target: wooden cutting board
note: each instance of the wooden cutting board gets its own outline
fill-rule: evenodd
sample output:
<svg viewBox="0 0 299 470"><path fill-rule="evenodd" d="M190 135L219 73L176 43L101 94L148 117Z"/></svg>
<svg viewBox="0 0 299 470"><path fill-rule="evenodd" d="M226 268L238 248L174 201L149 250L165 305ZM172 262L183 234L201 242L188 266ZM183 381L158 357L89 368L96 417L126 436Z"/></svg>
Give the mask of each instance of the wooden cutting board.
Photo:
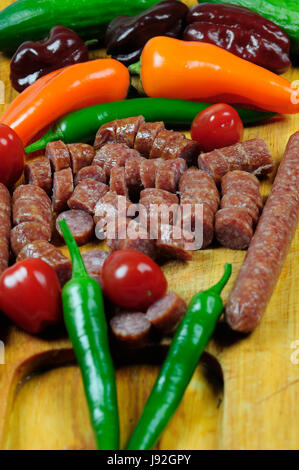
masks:
<svg viewBox="0 0 299 470"><path fill-rule="evenodd" d="M246 337L233 334L221 323L207 349L207 353L201 362L178 410L158 444L157 449L299 449L299 407L296 400L299 395L299 356L293 348L297 340L299 350L299 233L298 229L275 292L260 325L254 333ZM94 442L79 370L75 363L71 346L64 331L60 330L39 338L24 334L0 316L0 339L5 343L5 364L0 366L0 449L94 449ZM195 253L193 262L185 263L173 261L164 266L169 283L169 289L177 291L187 302L198 291L209 287L220 278L225 262L233 263L233 277L222 295L226 299L246 253L220 248L215 248ZM118 366L117 381L123 447L131 433L143 408L159 369L158 365L143 365ZM254 126L246 129L244 139L260 136L266 140L277 164L281 159L289 136L299 128L299 115L279 117L264 125ZM16 94L9 83L9 61L0 55L0 80L4 82L5 92L5 104L0 107L0 116ZM299 69L293 69L285 75L291 80L299 79ZM271 185L270 180L262 184L263 196L268 195ZM11 0L3 0L1 6L9 4ZM90 249L96 245L88 245L84 250Z"/></svg>

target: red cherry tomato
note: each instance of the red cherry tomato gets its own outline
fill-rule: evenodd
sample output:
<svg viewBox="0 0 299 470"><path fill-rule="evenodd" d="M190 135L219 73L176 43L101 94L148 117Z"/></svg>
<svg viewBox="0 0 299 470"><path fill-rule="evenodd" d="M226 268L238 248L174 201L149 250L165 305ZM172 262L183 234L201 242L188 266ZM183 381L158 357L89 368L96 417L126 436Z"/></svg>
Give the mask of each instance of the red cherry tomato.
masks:
<svg viewBox="0 0 299 470"><path fill-rule="evenodd" d="M127 309L144 312L157 300L161 298L167 291L167 281L161 268L150 258L146 255L140 252L132 250L121 250L113 253L108 257L104 264L102 272L102 278L103 290L105 294L112 302L121 307Z"/></svg>
<svg viewBox="0 0 299 470"><path fill-rule="evenodd" d="M24 160L25 156L24 147L21 140L15 132L11 128L4 124L0 124L0 182L4 184L5 186L10 187L15 183L16 183L21 176L24 168Z"/></svg>
<svg viewBox="0 0 299 470"><path fill-rule="evenodd" d="M197 115L192 124L191 131L191 138L196 141L199 142L203 151L208 152L218 148L221 148L235 144L242 140L244 129L243 124L236 110L232 107L226 104L217 104L209 107L204 110Z"/></svg>
<svg viewBox="0 0 299 470"><path fill-rule="evenodd" d="M41 332L47 325L57 323L62 319L61 296L61 287L55 270L49 265L41 259L28 259L17 263L5 271L0 278L0 310L4 313L18 326L28 332L34 334Z"/></svg>

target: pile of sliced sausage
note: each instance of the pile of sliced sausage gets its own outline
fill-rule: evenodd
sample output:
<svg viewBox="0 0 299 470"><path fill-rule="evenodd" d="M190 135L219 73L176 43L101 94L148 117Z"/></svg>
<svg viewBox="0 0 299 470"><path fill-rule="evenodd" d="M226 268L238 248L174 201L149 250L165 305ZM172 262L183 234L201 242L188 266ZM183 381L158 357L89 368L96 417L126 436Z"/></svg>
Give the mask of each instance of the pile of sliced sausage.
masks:
<svg viewBox="0 0 299 470"><path fill-rule="evenodd" d="M141 116L111 122L100 127L93 146L77 143L67 145L60 141L48 143L44 158L26 163L24 176L26 184L19 186L11 196L5 187L0 185L1 222L0 227L0 272L8 266L10 247L18 261L32 256L42 258L54 267L62 285L71 277L71 263L51 242L57 232L61 235L58 223L62 218L66 219L78 244L84 245L92 240L95 235L106 231L103 221L107 224L107 204L112 209L108 217L117 220L120 200L126 210L140 202L149 217L153 206L181 207L187 204L191 206L191 223L188 234L184 229L182 239L177 239L173 236L176 213L165 225L159 218L154 237L148 222L142 226L135 210L126 214L122 226L118 226L114 237L106 239L109 250L134 249L144 252L155 259L172 258L187 260L192 259L192 252L186 249L186 239L194 241L193 230L197 221L202 228L203 236L201 248L207 248L215 239L223 246L233 249L246 249L250 244L263 207L256 175L263 176L273 171L273 160L266 144L262 139L254 139L229 147L200 155L198 143L186 138L182 133L166 130L162 122L146 123ZM160 308L161 318L154 307L141 321L136 312L136 344L149 334L152 328L160 328L159 324L168 324L172 327L177 323L178 315L176 308L170 309L170 296ZM88 272L100 282L101 269L108 254L100 249L83 254ZM127 318L125 312L113 319L112 328L114 335L125 342L129 338L122 338ZM125 235L129 229L139 234L135 237L122 236L122 229ZM199 215L195 209L196 204L202 204L202 211ZM183 217L180 223L185 227ZM56 232L53 227L56 219Z"/></svg>
<svg viewBox="0 0 299 470"><path fill-rule="evenodd" d="M29 243L36 241L51 241L53 218L49 196L52 196L52 209L58 217L57 222L62 218L66 219L79 245L84 245L93 239L96 225L99 232L104 231L103 220L107 218L107 203L113 210L109 217L117 219L119 202L123 198L124 207L129 208L132 202L139 202L146 210L149 218L153 205L170 207L189 204L191 208L191 222L188 233L183 229L181 239L175 238L173 232L176 215L166 223L154 228L147 225L141 227L135 212L125 218L125 229L135 228L138 238L127 237L115 232L114 238L107 240L110 251L127 248L139 249L155 259L168 257L188 260L192 259L192 252L186 249L186 239L194 241L193 230L197 221L203 232L202 248L208 247L214 239L216 218L216 239L225 246L232 248L247 248L260 212L255 210L261 203L257 180L252 173L263 174L273 170L273 160L263 139L256 139L200 156L198 143L186 138L182 133L166 130L163 123L146 123L142 116L114 121L101 127L96 136L94 147L86 144L64 144L61 140L47 144L45 158L27 163L25 170L26 185L20 187L13 196L13 229L11 233L11 246L15 257ZM220 175L231 176L234 181L247 176L250 170L254 188L250 194L245 193L242 202L235 197L238 185L229 190L229 195L222 186L223 198L219 212L220 196L217 184L221 180ZM202 204L203 210L199 216L195 211L195 204ZM180 222L184 228L184 217ZM58 223L55 228L60 233Z"/></svg>

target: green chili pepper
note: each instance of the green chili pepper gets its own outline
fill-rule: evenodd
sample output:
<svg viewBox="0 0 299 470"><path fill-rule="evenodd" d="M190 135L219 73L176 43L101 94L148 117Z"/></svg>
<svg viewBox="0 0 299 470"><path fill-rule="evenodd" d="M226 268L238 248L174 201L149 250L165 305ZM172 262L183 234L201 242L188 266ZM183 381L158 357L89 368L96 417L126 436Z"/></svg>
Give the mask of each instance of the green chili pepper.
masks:
<svg viewBox="0 0 299 470"><path fill-rule="evenodd" d="M53 26L62 25L70 28L76 31L81 38L88 39L101 38L105 35L105 30L109 22L119 15L133 16L144 11L158 2L155 0L118 0L114 1L108 0L18 0L0 11L0 50L10 53L14 52L23 41L40 40L45 37Z"/></svg>
<svg viewBox="0 0 299 470"><path fill-rule="evenodd" d="M115 373L108 342L107 325L104 310L102 293L100 285L87 274L79 249L66 222L62 220L59 224L71 255L73 266L73 278L63 287L62 296L65 322L81 371L91 419L98 449L103 450L119 450L119 422Z"/></svg>
<svg viewBox="0 0 299 470"><path fill-rule="evenodd" d="M146 121L164 121L166 125L173 126L178 126L182 128L190 127L197 114L212 104L196 102L175 99L151 98L136 98L127 100L96 105L71 113L63 117L39 140L26 148L26 154L42 149L46 147L47 143L57 140L62 140L66 143L79 142L87 142L93 140L100 126L116 119L120 119L139 115L143 115ZM243 108L236 108L240 117L244 124L249 124L264 120L272 117L275 113L269 113Z"/></svg>
<svg viewBox="0 0 299 470"><path fill-rule="evenodd" d="M186 315L180 324L173 340L167 356L150 396L147 402L143 413L127 446L127 450L149 450L153 447L176 410L191 379L200 357L211 337L217 322L223 310L223 304L220 294L230 277L232 268L231 264L226 264L223 277L215 286L206 291L196 294L190 302Z"/></svg>

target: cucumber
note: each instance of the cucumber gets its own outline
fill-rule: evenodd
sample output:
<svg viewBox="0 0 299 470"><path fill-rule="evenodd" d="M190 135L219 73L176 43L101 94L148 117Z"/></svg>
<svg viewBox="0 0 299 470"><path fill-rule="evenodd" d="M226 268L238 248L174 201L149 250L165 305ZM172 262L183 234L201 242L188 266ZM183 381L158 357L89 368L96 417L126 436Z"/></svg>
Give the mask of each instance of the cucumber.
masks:
<svg viewBox="0 0 299 470"><path fill-rule="evenodd" d="M82 39L94 39L102 38L106 28L111 20L120 15L134 16L144 11L158 2L154 0L38 0L18 0L7 7L0 12L0 51L10 54L15 52L19 45L25 41L32 40L40 40L46 37L53 26L62 25L70 28L77 32Z"/></svg>

